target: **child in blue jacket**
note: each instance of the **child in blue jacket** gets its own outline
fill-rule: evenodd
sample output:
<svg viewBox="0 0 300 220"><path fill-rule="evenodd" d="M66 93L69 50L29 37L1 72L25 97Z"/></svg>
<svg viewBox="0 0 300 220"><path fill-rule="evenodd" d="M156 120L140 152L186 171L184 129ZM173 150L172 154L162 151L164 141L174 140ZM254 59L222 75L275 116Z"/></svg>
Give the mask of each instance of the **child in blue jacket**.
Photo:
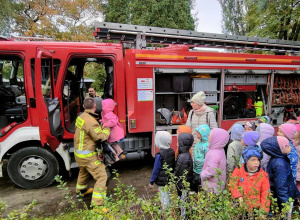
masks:
<svg viewBox="0 0 300 220"><path fill-rule="evenodd" d="M197 192L198 192L199 184L200 186L201 182L200 176L204 162L205 156L207 152L209 144L208 139L210 133L210 129L208 125L204 124L203 125L199 125L196 129L197 132L196 132L198 140L197 145L196 143L195 148L193 156L193 181L191 186L191 190Z"/></svg>
<svg viewBox="0 0 300 220"><path fill-rule="evenodd" d="M265 140L261 143L262 150L267 154L271 156L271 158L267 166L267 171L269 178L270 183L270 187L273 197L277 198L277 201L280 212L284 203L289 202L289 198L297 199L300 195L295 183L292 172L289 160L286 155L291 151L291 147L287 138L280 136L276 137L272 137Z"/></svg>

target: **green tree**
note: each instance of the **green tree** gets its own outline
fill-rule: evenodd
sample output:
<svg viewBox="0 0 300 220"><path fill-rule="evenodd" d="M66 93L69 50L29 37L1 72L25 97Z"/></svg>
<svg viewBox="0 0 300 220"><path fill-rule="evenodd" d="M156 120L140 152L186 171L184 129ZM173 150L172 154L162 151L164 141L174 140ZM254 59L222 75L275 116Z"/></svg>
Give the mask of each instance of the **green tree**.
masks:
<svg viewBox="0 0 300 220"><path fill-rule="evenodd" d="M244 21L247 12L246 1L244 0L219 0L222 10L223 23L222 28L224 33L228 34L239 35L245 35L247 27L246 29L245 19Z"/></svg>
<svg viewBox="0 0 300 220"><path fill-rule="evenodd" d="M275 0L271 1L267 0L219 0L222 9L223 21L223 29L224 33L253 36L262 37L267 37L275 39L289 40L293 40L295 41L300 40L300 0Z"/></svg>
<svg viewBox="0 0 300 220"><path fill-rule="evenodd" d="M14 16L16 8L17 9L14 4L9 0L0 0L0 6L1 4L0 11L0 18L1 16L0 25L0 35L8 35L11 33L12 17Z"/></svg>
<svg viewBox="0 0 300 220"><path fill-rule="evenodd" d="M91 87L95 88L97 92L102 93L104 88L105 81L107 76L106 74L105 67L103 64L96 63L94 62L89 62L91 63L87 63L84 67L84 76L95 80L91 85ZM101 89L102 90L97 90L97 89Z"/></svg>
<svg viewBox="0 0 300 220"><path fill-rule="evenodd" d="M252 21L251 26L252 27L249 33L250 35L254 36L268 37L277 39L288 40L293 40L295 41L300 40L299 32L300 34L300 1L296 0L275 0L271 1L261 0L260 4L256 5L254 1L249 1L250 5L253 9L249 11L246 18L249 22Z"/></svg>
<svg viewBox="0 0 300 220"><path fill-rule="evenodd" d="M103 6L103 12L105 16L105 21L109 22L122 23L141 25L170 28L191 30L195 30L195 24L196 18L190 13L194 5L194 0L144 0L141 5L141 1L135 0L108 0Z"/></svg>

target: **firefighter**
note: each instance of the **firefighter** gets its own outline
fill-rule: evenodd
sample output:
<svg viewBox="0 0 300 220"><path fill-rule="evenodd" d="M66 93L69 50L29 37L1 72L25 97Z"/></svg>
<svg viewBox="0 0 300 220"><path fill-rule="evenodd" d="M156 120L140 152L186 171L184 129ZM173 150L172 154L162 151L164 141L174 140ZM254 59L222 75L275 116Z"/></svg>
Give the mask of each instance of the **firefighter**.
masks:
<svg viewBox="0 0 300 220"><path fill-rule="evenodd" d="M93 97L91 98L99 97L99 96L96 92L94 88L90 87L88 90L88 93L86 97Z"/></svg>
<svg viewBox="0 0 300 220"><path fill-rule="evenodd" d="M99 115L95 113L96 108L96 104L93 98L87 97L84 101L84 106L85 111L81 115L77 117L75 126L76 126L75 134L74 138L75 150L74 152L76 161L80 168L76 188L76 192L84 195L92 193L92 204L98 205L103 205L104 200L103 200L106 195L106 186L107 176L104 164L98 159L96 149L97 145L100 146L102 141L107 140L110 134L110 128L105 127L99 124L97 120ZM91 174L96 181L94 188L87 189L87 185L88 179Z"/></svg>

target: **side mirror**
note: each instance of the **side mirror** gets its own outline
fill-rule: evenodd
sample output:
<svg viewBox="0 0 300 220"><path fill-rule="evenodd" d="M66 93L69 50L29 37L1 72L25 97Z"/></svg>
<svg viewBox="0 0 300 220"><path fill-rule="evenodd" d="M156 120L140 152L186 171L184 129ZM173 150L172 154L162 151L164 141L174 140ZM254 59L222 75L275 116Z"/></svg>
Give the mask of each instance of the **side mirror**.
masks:
<svg viewBox="0 0 300 220"><path fill-rule="evenodd" d="M3 69L3 61L0 61L0 71L4 70Z"/></svg>

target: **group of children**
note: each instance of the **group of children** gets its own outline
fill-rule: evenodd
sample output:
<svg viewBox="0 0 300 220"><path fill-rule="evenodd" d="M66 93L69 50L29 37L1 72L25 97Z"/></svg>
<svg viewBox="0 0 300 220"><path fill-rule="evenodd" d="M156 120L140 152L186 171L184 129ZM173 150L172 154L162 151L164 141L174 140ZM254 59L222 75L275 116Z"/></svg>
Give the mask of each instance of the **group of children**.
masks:
<svg viewBox="0 0 300 220"><path fill-rule="evenodd" d="M270 119L266 116L262 116L257 122L252 121L246 122L244 126L236 123L231 130L229 139L229 134L226 130L219 128L210 129L206 124L201 125L197 127L197 142L193 155L190 149L193 143L192 131L188 126L182 125L178 127L178 148L175 153L170 147L171 143L171 135L165 131L158 131L155 138L156 146L160 149L155 158L155 163L150 182L150 187L155 183L159 186L159 190L164 197L163 209L168 206L169 198L164 186L168 183L168 176L164 171L163 164L165 163L174 170L174 176L179 178L185 174L185 180L190 183L191 192L198 192L200 187L206 191L212 192L216 194L225 189L226 181L226 175L229 179L229 187L233 198L237 200L248 207L248 210L259 209L263 210L268 214L270 211L270 200L269 196L271 191L273 197L277 199L279 210L281 211L283 204L289 202L290 197L296 202L300 195L300 158L298 161L298 153L300 156L300 126L299 121L290 121L280 126L275 137L275 130L269 123ZM184 190L181 181L177 182L178 195L182 197ZM161 139L169 139L164 145L161 145ZM225 148L229 142L226 159ZM165 181L158 181L163 178Z"/></svg>

